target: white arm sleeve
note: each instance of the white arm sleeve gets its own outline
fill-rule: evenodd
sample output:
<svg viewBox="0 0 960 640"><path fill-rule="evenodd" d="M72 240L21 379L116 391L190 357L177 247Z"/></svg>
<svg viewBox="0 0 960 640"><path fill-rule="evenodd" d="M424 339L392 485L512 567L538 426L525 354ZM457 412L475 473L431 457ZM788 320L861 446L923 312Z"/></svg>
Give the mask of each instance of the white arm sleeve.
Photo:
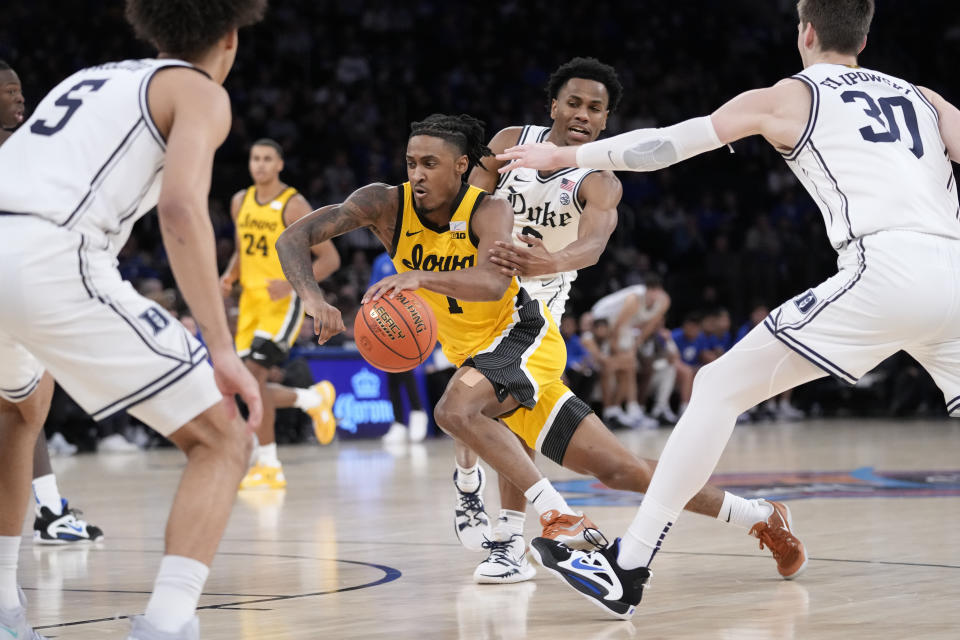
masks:
<svg viewBox="0 0 960 640"><path fill-rule="evenodd" d="M694 156L723 146L709 116L688 120L669 127L653 129L640 129L599 141L584 144L577 149L577 165L584 168L635 171L652 171L661 169Z"/></svg>

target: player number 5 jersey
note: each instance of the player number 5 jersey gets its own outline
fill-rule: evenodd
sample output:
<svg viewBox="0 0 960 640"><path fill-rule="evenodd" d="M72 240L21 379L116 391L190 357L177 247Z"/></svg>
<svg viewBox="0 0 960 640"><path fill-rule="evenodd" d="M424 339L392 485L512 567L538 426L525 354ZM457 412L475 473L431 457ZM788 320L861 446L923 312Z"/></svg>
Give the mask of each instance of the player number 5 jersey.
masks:
<svg viewBox="0 0 960 640"><path fill-rule="evenodd" d="M805 83L811 92L812 104L806 129L794 150L784 155L788 164L821 209L831 244L839 250L856 238L886 230L904 230L960 239L960 211L952 165L939 131L939 114L922 92L911 83L877 71L842 65L821 63L814 65L793 77Z"/></svg>
<svg viewBox="0 0 960 640"><path fill-rule="evenodd" d="M0 174L4 183L0 195L0 211L41 217L59 226L79 231L88 238L89 246L116 254L125 243L134 223L156 205L160 191L166 142L156 127L147 105L147 92L155 72L171 66L192 67L186 62L167 59L142 59L109 63L78 71L56 86L37 106L33 114L0 149Z"/></svg>

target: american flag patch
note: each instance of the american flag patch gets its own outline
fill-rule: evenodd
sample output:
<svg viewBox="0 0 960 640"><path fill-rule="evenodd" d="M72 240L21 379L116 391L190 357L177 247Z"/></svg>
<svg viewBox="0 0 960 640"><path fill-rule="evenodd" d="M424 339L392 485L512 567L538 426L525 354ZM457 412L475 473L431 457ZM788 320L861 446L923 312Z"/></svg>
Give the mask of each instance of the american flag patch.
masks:
<svg viewBox="0 0 960 640"><path fill-rule="evenodd" d="M560 185L560 189L572 192L576 186L575 182L565 178L562 178Z"/></svg>

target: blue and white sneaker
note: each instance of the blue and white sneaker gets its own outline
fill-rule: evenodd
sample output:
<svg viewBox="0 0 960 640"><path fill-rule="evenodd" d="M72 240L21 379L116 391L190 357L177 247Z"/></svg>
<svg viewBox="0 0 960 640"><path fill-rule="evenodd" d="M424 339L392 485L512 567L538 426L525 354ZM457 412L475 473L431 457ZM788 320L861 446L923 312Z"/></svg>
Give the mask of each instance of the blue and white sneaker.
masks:
<svg viewBox="0 0 960 640"><path fill-rule="evenodd" d="M47 638L37 633L26 621L26 599L22 590L18 588L18 594L20 602L20 606L14 609L6 610L0 609L0 639L7 640L47 640Z"/></svg>
<svg viewBox="0 0 960 640"><path fill-rule="evenodd" d="M630 620L641 599L644 586L648 584L651 573L645 566L626 571L617 565L620 538L616 539L611 545L591 551L573 550L563 544L547 538L539 537L531 541L530 552L543 567L555 574L583 596L615 617L624 620Z"/></svg>
<svg viewBox="0 0 960 640"><path fill-rule="evenodd" d="M482 544L483 548L489 550L488 558L478 565L474 573L474 581L480 584L507 584L521 582L532 579L536 575L536 571L526 557L526 546L522 534L513 534L508 540L485 540Z"/></svg>
<svg viewBox="0 0 960 640"><path fill-rule="evenodd" d="M199 621L196 615L178 631L171 633L161 631L157 629L147 621L146 616L135 616L132 620L131 630L126 640L199 640L200 636L199 629Z"/></svg>
<svg viewBox="0 0 960 640"><path fill-rule="evenodd" d="M482 468L478 467L480 482L479 487L473 492L461 491L456 482L458 471L454 471L453 479L457 493L457 503L455 509L455 532L462 545L470 551L483 551L483 543L492 538L490 521L485 511L482 497L482 493L485 486L485 475Z"/></svg>
<svg viewBox="0 0 960 640"><path fill-rule="evenodd" d="M90 524L81 518L82 512L78 510L70 508L66 500L62 498L62 509L60 515L54 514L48 507L37 505L35 509L36 517L34 523L34 544L55 545L61 545L79 542L96 541L103 539L103 532L100 528Z"/></svg>

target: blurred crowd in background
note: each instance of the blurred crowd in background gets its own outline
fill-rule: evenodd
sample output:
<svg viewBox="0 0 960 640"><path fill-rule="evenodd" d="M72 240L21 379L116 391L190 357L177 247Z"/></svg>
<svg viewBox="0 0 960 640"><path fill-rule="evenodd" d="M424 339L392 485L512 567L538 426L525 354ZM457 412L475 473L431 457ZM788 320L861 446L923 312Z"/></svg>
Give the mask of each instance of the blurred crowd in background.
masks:
<svg viewBox="0 0 960 640"><path fill-rule="evenodd" d="M241 33L237 63L225 85L233 99L233 132L217 154L210 205L222 268L232 253L234 238L228 199L248 184L247 151L252 140L269 136L284 146L287 167L281 179L300 189L314 207L340 201L355 188L374 181L398 183L406 179L402 157L410 122L435 112L469 113L486 121L489 135L510 124L549 124L545 81L556 66L577 55L592 55L617 68L624 86L624 100L608 121L608 135L640 127L665 125L708 113L741 90L771 84L800 70L796 44L795 0L689 1L681 3L596 1L589 3L508 0L495 4L375 0L287 0L272 2L265 23ZM656 275L673 300L657 338L664 354L683 352L676 342L699 344L711 334L718 313L734 337L741 325L755 323L764 310L798 294L835 271L835 254L828 244L818 210L773 149L757 137L654 174L620 174L624 187L618 227L603 258L574 284L564 332L579 339L594 331L582 318L600 297ZM29 107L74 70L109 60L154 55L134 38L122 18L122 2L40 0L6 6L0 24L0 54L20 75ZM960 101L952 69L960 54L960 18L954 3L929 0L878 0L878 12L860 63L932 87L953 103ZM943 415L942 399L910 357L900 354L851 390L826 379L801 389L790 402L758 410L754 419L785 415L783 405L811 414L854 412L860 414ZM144 217L120 257L120 272L166 308L185 314L164 256L155 216ZM370 233L362 229L337 240L343 267L323 285L346 319L352 319L380 245ZM589 377L603 364L589 358L571 365L576 375ZM693 370L716 353L705 348L691 358L676 356ZM652 371L637 364L644 394ZM57 23L40 22L55 11ZM674 393L672 411L683 400Z"/></svg>

